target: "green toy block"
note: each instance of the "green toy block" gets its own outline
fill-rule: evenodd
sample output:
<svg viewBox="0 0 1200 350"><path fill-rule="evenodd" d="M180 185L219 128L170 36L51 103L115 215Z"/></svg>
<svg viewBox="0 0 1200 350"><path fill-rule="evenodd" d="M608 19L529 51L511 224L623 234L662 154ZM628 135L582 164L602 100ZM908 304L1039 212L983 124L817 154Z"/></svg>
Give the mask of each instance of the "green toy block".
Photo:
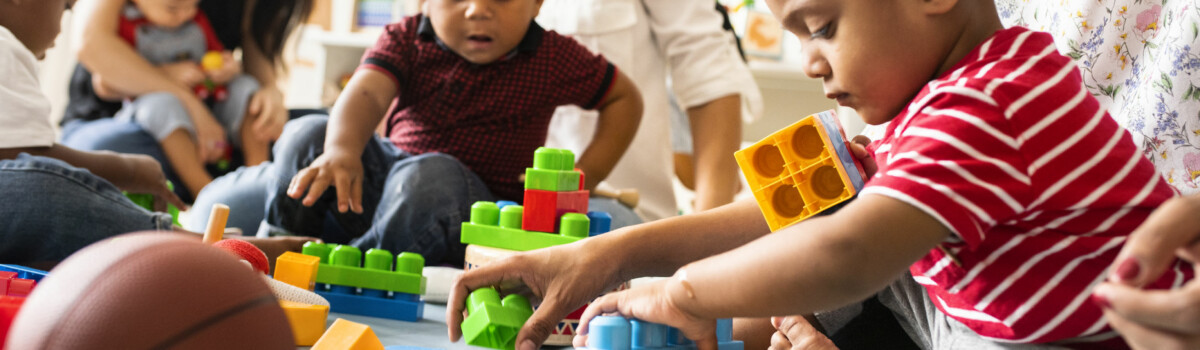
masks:
<svg viewBox="0 0 1200 350"><path fill-rule="evenodd" d="M557 234L520 230L523 211L523 206L511 205L507 206L501 211L494 202L479 201L472 205L470 221L462 223L461 242L467 244L473 244L497 248L520 251L526 251L575 242L588 236L588 230L590 222L586 215L575 213L564 214L560 230L568 234Z"/></svg>
<svg viewBox="0 0 1200 350"><path fill-rule="evenodd" d="M553 170L570 171L574 170L574 153L565 149L559 149L543 147L539 147L535 152L534 159L534 169L547 170Z"/></svg>
<svg viewBox="0 0 1200 350"><path fill-rule="evenodd" d="M491 287L474 290L467 298L467 307L468 315L461 324L464 338L467 344L503 350L515 350L515 339L522 325L531 317L533 310L528 300L519 294L511 294L501 300L497 291Z"/></svg>
<svg viewBox="0 0 1200 350"><path fill-rule="evenodd" d="M579 184L581 180L581 176L579 172L575 171L546 170L533 168L526 168L525 189L531 189L560 192L563 191L574 191L579 190Z"/></svg>
<svg viewBox="0 0 1200 350"><path fill-rule="evenodd" d="M134 203L140 207L150 211L154 211L155 197L150 194L141 194L131 193L123 191L123 194ZM167 212L172 218L173 225L182 226L179 221L179 210L175 205L167 203ZM170 181L167 181L167 188L172 191L174 190L173 185Z"/></svg>
<svg viewBox="0 0 1200 350"><path fill-rule="evenodd" d="M332 245L321 243L310 242L305 244L302 250L303 254L320 257L316 282L335 285L381 290L419 295L424 294L426 281L422 274L424 259L420 254L405 252L395 258L395 271L391 270L393 266L392 254L386 250L378 249L369 249L365 255L365 268L362 263L364 256L358 248L342 245Z"/></svg>

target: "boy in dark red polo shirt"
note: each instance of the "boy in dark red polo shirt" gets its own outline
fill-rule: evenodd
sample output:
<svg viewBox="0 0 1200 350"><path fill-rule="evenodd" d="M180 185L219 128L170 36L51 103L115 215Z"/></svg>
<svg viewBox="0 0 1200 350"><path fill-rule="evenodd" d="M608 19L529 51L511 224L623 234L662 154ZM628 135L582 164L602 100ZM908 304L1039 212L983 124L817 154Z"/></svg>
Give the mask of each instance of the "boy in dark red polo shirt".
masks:
<svg viewBox="0 0 1200 350"><path fill-rule="evenodd" d="M462 263L463 246L459 243L459 225L469 217L469 206L477 200L520 200L523 187L520 178L538 146L545 143L549 121L556 106L572 104L601 112L594 142L580 155L576 166L585 172L585 186L589 189L604 179L626 149L636 131L642 111L640 96L633 84L605 60L570 39L542 29L534 21L542 0L429 0L424 7L424 13L388 26L376 45L365 53L360 67L333 108L330 117L307 117L289 123L275 150L275 171L278 181L268 199L266 223L274 228L311 236L321 236L325 227L336 226L347 234L342 237L323 237L329 241L348 241L356 247L419 252L431 262ZM386 114L387 140L371 135Z"/></svg>

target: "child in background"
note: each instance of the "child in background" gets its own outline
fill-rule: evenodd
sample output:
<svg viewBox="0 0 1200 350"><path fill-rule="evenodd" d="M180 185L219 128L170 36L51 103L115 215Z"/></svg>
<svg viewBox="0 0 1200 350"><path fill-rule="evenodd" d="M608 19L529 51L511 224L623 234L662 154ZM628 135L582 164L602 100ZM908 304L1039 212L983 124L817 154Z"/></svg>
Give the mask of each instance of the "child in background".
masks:
<svg viewBox="0 0 1200 350"><path fill-rule="evenodd" d="M701 349L715 349L714 318L809 314L842 308L874 296L887 306L919 347L929 349L957 348L1120 347L1125 344L1106 324L1100 307L1089 301L1091 288L1106 279L1107 269L1127 237L1158 205L1175 195L1127 134L1087 92L1072 61L1057 52L1051 36L1021 28L1003 29L992 0L767 0L773 14L802 41L804 73L823 80L827 97L855 110L868 124L888 124L885 136L867 147L851 146L872 177L857 199L831 215L812 218L770 234L753 201L745 201L704 213L628 228L574 244L519 255L464 274L452 293L446 319L455 337L466 291L486 285L531 284L553 311L531 318L517 340L521 349L531 349L548 320L623 279L678 269L671 279L599 298L580 319L611 312L677 327ZM1148 285L1156 290L1191 280L1192 268L1175 260L1171 272ZM812 345L811 338L788 339L789 333L776 333L774 346ZM826 332L842 326L818 314L815 319ZM585 266L590 283L563 269ZM598 258L617 266L580 265ZM541 261L555 261L557 266L534 266Z"/></svg>
<svg viewBox="0 0 1200 350"><path fill-rule="evenodd" d="M241 65L219 42L207 18L197 7L199 0L131 0L122 13L119 28L120 35L143 57L163 70L180 84L195 88L198 94L208 95L215 120L190 115L179 100L170 93L161 92L129 97L105 85L103 79L93 79L94 90L102 98L110 100L129 99L116 118L134 121L159 141L170 164L193 196L213 180L203 165L226 158L232 149L225 140L232 140L234 146L242 150L247 165L254 165L268 160L270 142L280 136L265 134L255 127L254 118L246 118L249 100L260 87L255 79L241 73ZM204 58L209 52L220 52L219 56Z"/></svg>
<svg viewBox="0 0 1200 350"><path fill-rule="evenodd" d="M600 111L600 121L592 144L579 156L576 165L584 174L587 189L604 179L630 143L641 116L641 99L634 85L610 63L566 37L542 29L533 20L540 8L541 0L427 0L423 13L388 26L374 47L367 50L360 65L328 117L306 117L289 123L284 137L274 146L276 186L270 189L265 230L322 237L327 215L334 217L343 237L326 236L325 241L350 243L357 247L419 252L433 265L443 261L461 265L464 248L458 233L475 200L522 199L524 169L532 164L534 151L545 142L549 122L556 106L571 104ZM386 139L371 136L386 115Z"/></svg>

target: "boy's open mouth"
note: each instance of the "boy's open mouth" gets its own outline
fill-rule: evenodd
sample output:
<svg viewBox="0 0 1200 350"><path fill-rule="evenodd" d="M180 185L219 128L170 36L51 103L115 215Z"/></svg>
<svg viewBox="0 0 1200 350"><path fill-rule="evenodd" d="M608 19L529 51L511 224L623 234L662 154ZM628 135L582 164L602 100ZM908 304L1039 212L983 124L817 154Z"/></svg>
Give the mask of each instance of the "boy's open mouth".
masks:
<svg viewBox="0 0 1200 350"><path fill-rule="evenodd" d="M488 43L492 42L492 38L488 36L484 35L472 35L468 36L468 41L479 43Z"/></svg>

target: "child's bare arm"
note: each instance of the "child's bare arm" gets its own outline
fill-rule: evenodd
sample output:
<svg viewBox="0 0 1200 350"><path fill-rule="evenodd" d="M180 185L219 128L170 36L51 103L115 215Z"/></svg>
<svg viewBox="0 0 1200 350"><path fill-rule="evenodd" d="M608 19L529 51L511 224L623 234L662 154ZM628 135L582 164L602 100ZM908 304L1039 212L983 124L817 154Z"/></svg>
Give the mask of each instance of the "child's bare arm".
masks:
<svg viewBox="0 0 1200 350"><path fill-rule="evenodd" d="M612 88L597 108L600 114L593 140L580 156L576 166L585 172L585 189L594 189L599 182L606 178L628 147L637 131L643 111L643 106L640 93L634 84L622 72L617 72Z"/></svg>
<svg viewBox="0 0 1200 350"><path fill-rule="evenodd" d="M800 314L836 307L860 300L879 290L901 275L913 263L946 238L951 233L942 223L919 209L899 200L879 195L865 195L832 216L812 218L726 253L694 263L681 269L694 292L694 297L687 296L678 275L665 285L670 298L684 313L703 318Z"/></svg>
<svg viewBox="0 0 1200 350"><path fill-rule="evenodd" d="M333 107L327 128L324 152L307 168L300 171L293 177L288 193L290 197L298 199L307 192L301 203L307 206L314 204L330 185L336 187L339 212L351 211L362 213L362 189L363 171L360 156L371 139L374 128L380 122L397 93L397 88L393 80L383 73L369 69L360 69L353 76Z"/></svg>

